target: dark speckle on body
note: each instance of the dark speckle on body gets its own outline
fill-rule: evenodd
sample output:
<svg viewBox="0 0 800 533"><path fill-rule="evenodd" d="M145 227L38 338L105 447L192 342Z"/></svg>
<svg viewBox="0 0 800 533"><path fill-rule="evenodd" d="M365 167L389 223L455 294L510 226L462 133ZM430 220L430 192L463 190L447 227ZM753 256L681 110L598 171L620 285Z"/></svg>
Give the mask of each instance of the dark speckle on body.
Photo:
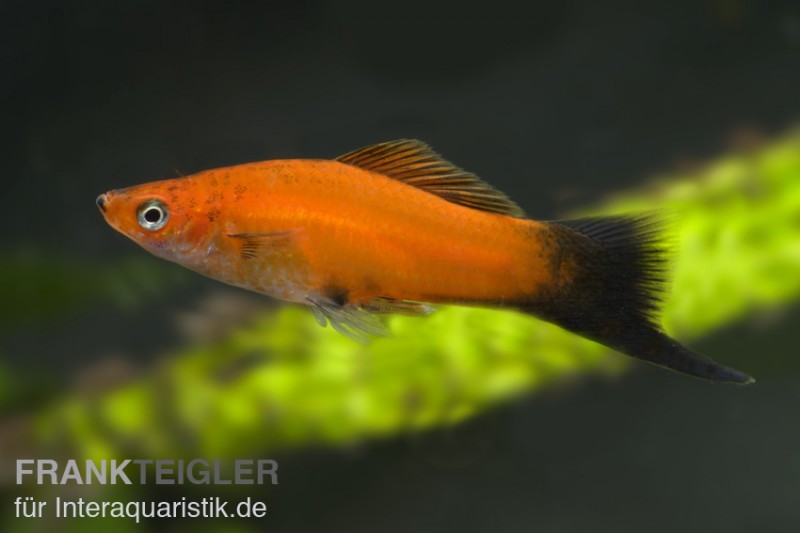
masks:
<svg viewBox="0 0 800 533"><path fill-rule="evenodd" d="M247 191L247 187L241 184L238 184L235 188L234 190L235 194L235 198L237 201L240 200Z"/></svg>
<svg viewBox="0 0 800 533"><path fill-rule="evenodd" d="M349 292L345 289L340 287L332 286L324 289L324 294L338 305L343 306L347 304L349 299Z"/></svg>

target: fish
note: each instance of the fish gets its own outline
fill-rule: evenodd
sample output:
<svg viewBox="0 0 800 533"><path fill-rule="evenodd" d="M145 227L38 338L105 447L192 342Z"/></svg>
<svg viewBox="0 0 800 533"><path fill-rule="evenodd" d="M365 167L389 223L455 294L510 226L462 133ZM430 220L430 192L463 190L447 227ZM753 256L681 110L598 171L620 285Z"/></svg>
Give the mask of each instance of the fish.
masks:
<svg viewBox="0 0 800 533"><path fill-rule="evenodd" d="M308 306L318 322L362 343L390 333L379 316L389 314L425 317L439 304L508 309L529 314L630 356L684 374L713 381L747 384L754 379L692 350L667 335L659 323L668 283L671 248L665 236L663 216L653 212L549 221L532 220L512 199L474 174L451 164L424 142L414 139L402 139L368 146L331 159L283 159L241 164L105 192L95 202L108 224L152 254L219 281L281 300Z"/></svg>

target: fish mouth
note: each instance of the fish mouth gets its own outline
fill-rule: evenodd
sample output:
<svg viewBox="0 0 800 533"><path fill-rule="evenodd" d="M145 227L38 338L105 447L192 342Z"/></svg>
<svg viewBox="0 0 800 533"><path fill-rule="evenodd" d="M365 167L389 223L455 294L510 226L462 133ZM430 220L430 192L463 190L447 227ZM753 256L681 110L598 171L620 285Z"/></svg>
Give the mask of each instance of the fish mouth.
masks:
<svg viewBox="0 0 800 533"><path fill-rule="evenodd" d="M104 213L106 213L107 208L106 203L107 205L107 199L106 194L100 194L96 199L96 204L100 210Z"/></svg>

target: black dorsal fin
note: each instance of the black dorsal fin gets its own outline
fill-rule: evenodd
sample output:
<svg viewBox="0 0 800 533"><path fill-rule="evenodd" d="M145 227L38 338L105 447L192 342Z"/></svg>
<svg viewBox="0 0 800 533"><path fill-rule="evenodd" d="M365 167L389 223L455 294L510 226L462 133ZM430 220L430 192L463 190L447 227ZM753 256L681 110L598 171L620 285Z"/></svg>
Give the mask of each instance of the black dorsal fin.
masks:
<svg viewBox="0 0 800 533"><path fill-rule="evenodd" d="M425 143L414 139L403 139L368 146L338 157L336 161L390 177L440 197L453 203L483 211L519 218L526 218L524 211L504 194L476 176L459 168L445 160Z"/></svg>

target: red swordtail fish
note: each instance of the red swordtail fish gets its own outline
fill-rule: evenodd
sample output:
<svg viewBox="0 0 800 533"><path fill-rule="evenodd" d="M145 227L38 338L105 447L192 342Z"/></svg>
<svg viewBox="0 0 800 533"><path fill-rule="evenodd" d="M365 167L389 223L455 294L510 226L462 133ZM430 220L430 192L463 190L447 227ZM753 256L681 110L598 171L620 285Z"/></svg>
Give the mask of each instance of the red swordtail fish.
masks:
<svg viewBox="0 0 800 533"><path fill-rule="evenodd" d="M290 159L248 163L106 192L96 201L108 224L153 254L220 281L286 301L308 305L321 325L331 324L336 330L364 343L370 336L388 334L377 314L428 315L433 309L427 304L451 304L512 309L532 315L641 360L708 380L749 383L753 378L696 353L665 334L658 321L668 275L668 251L659 217L651 214L545 221L532 220L508 197L473 174L451 164L419 140L399 140L366 147L331 160Z"/></svg>

